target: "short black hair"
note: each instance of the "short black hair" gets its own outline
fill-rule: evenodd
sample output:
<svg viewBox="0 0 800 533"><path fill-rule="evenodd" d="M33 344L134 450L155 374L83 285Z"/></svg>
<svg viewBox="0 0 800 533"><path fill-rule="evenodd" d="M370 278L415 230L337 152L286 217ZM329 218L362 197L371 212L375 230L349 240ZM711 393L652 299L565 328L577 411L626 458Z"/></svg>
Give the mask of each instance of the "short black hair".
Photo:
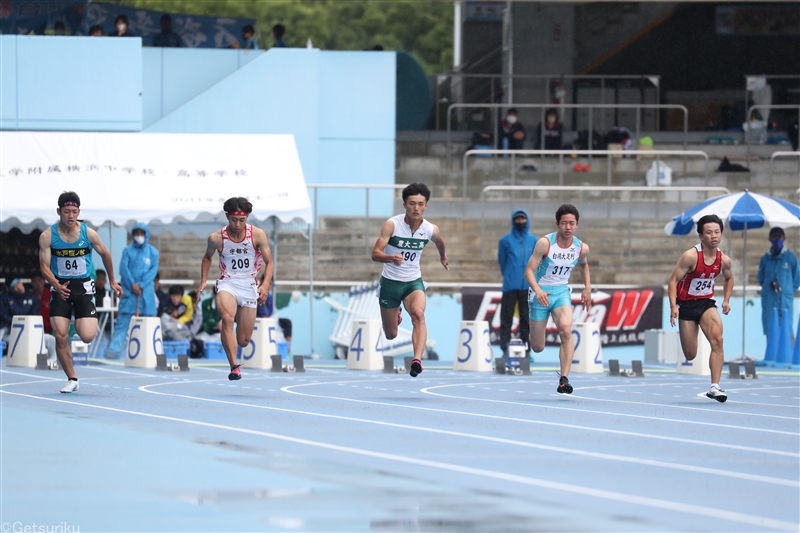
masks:
<svg viewBox="0 0 800 533"><path fill-rule="evenodd" d="M99 30L100 34L100 35L104 35L104 31L102 26L100 25L94 25L89 28L89 34L90 36Z"/></svg>
<svg viewBox="0 0 800 533"><path fill-rule="evenodd" d="M59 29L65 29L65 26L63 22L61 21L56 21L53 26L54 30Z"/></svg>
<svg viewBox="0 0 800 533"><path fill-rule="evenodd" d="M169 14L165 14L160 17L160 22L164 22L168 21L171 25L172 20L171 16Z"/></svg>
<svg viewBox="0 0 800 533"><path fill-rule="evenodd" d="M555 214L556 222L559 223L562 216L566 214L571 214L575 216L577 222L579 222L579 217L580 217L578 209L574 205L570 204L562 204L557 210Z"/></svg>
<svg viewBox="0 0 800 533"><path fill-rule="evenodd" d="M101 269L96 269L96 275L98 276L102 274L102 275L107 277L107 274L105 270Z"/></svg>
<svg viewBox="0 0 800 533"><path fill-rule="evenodd" d="M237 211L241 211L246 213L249 215L252 211L252 205L247 198L241 197L232 197L224 202L223 209L226 215Z"/></svg>
<svg viewBox="0 0 800 533"><path fill-rule="evenodd" d="M126 26L129 26L129 21L128 17L124 14L118 14L115 19L114 22L115 25L121 21L124 22Z"/></svg>
<svg viewBox="0 0 800 533"><path fill-rule="evenodd" d="M518 112L516 108L509 108L506 114L512 114L510 113L517 114L518 114Z"/></svg>
<svg viewBox="0 0 800 533"><path fill-rule="evenodd" d="M169 289L169 296L175 295L179 295L183 296L184 292L184 287L181 285L171 285Z"/></svg>
<svg viewBox="0 0 800 533"><path fill-rule="evenodd" d="M80 199L77 193L73 191L65 191L59 196L58 201L58 205L59 209L64 207L65 203L70 203L70 205L77 204L76 207L80 208Z"/></svg>
<svg viewBox="0 0 800 533"><path fill-rule="evenodd" d="M710 223L717 223L720 228L720 232L724 232L724 224L722 220L718 215L714 214L710 214L702 217L698 220L697 225L697 231L698 235L702 235L705 224Z"/></svg>
<svg viewBox="0 0 800 533"><path fill-rule="evenodd" d="M414 195L424 195L426 202L428 202L430 198L431 192L429 188L423 183L417 183L415 182L410 184L404 188L402 194L403 202L405 203L408 197Z"/></svg>
<svg viewBox="0 0 800 533"><path fill-rule="evenodd" d="M242 34L248 33L252 34L255 34L255 31L253 26L249 24L242 27Z"/></svg>
<svg viewBox="0 0 800 533"><path fill-rule="evenodd" d="M272 31L278 39L282 38L286 30L285 26L281 24L277 24L272 27L271 31Z"/></svg>

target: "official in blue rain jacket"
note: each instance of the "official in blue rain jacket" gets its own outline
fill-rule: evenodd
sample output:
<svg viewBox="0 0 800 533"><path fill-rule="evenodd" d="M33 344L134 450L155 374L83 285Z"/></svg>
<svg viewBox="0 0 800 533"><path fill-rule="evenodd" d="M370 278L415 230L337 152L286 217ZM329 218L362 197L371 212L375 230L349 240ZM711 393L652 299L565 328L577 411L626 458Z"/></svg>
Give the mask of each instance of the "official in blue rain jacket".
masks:
<svg viewBox="0 0 800 533"><path fill-rule="evenodd" d="M125 352L125 343L129 324L132 317L138 312L139 316L156 316L157 306L154 284L159 265L159 251L149 243L150 235L148 227L145 223L137 223L132 229L133 243L124 248L119 269L120 275L120 283L124 289L124 296L119 302L118 313L114 335L106 354L106 358L117 359Z"/></svg>
<svg viewBox="0 0 800 533"><path fill-rule="evenodd" d="M800 288L800 268L796 254L784 247L785 236L784 230L778 227L774 227L770 230L769 239L772 245L769 251L761 257L757 278L762 288L761 292L762 306L762 322L764 334L768 335L773 308L779 308L779 317L782 317L784 309L788 310L793 332L796 326L793 316L794 293Z"/></svg>
<svg viewBox="0 0 800 533"><path fill-rule="evenodd" d="M524 274L527 263L532 254L538 238L530 232L530 224L527 212L521 209L513 212L512 217L512 231L499 240L498 251L498 261L503 277L502 297L500 314L500 347L506 355L510 339L515 307L519 305L519 338L529 346L528 295L529 286Z"/></svg>

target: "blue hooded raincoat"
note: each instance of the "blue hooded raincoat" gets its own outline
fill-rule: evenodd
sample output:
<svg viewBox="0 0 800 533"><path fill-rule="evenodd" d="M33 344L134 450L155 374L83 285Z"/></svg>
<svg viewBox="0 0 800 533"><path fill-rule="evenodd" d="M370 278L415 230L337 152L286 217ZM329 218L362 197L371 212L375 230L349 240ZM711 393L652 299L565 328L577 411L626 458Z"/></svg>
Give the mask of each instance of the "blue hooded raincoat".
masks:
<svg viewBox="0 0 800 533"><path fill-rule="evenodd" d="M800 267L797 256L791 251L783 247L780 253L774 255L771 250L762 256L757 276L758 282L762 287L761 295L762 303L762 323L764 334L768 335L773 308L777 307L780 311L778 316L782 316L783 309L788 309L792 328L796 327L793 316L794 293L800 288ZM781 288L781 292L776 292L771 286L772 280L777 280Z"/></svg>
<svg viewBox="0 0 800 533"><path fill-rule="evenodd" d="M137 297L132 290L132 285L137 282L143 291L139 299L139 314L143 316L156 316L157 307L154 286L154 282L159 266L159 251L149 243L150 235L148 226L144 223L138 223L130 230L141 229L145 231L145 241L142 246L134 242L124 248L120 265L120 283L125 293L119 303L119 314L137 314Z"/></svg>
<svg viewBox="0 0 800 533"><path fill-rule="evenodd" d="M529 290L529 285L524 275L525 269L535 247L538 237L530 232L530 221L526 210L519 209L514 211L511 218L512 226L512 231L506 235L499 241L498 250L498 261L503 277L503 292L518 290ZM526 223L524 231L519 231L514 224L514 218L520 214L526 217Z"/></svg>

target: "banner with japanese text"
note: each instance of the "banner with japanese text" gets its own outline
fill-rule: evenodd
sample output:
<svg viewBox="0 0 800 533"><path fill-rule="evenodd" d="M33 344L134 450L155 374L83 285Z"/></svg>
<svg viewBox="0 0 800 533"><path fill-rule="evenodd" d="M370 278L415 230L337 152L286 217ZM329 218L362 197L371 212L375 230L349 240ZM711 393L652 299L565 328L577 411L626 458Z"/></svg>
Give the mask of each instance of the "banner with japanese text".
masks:
<svg viewBox="0 0 800 533"><path fill-rule="evenodd" d="M613 287L593 286L591 309L585 309L580 299L580 288L575 288L572 293L573 321L600 324L600 338L603 346L644 345L644 331L650 329L658 329L662 328L664 287ZM492 344L499 344L500 314L502 291L489 287L466 287L461 290L463 320L484 320L490 323L490 338ZM552 347L561 344L552 318L548 321L546 344ZM512 337L518 336L519 323L518 310L516 310L512 327Z"/></svg>
<svg viewBox="0 0 800 533"><path fill-rule="evenodd" d="M149 222L155 219L167 224L178 217L192 222L201 214L219 215L226 199L235 196L247 197L253 204L253 217L260 220L275 216L285 223L298 219L311 222L311 205L293 135L253 134L170 134L148 133L24 132L2 131L0 135L3 153L0 163L2 190L0 197L0 214L3 221L14 218L25 224L37 219L52 220L55 216L56 199L63 190L74 190L81 198L81 217L95 225L110 221L121 226L132 220Z"/></svg>

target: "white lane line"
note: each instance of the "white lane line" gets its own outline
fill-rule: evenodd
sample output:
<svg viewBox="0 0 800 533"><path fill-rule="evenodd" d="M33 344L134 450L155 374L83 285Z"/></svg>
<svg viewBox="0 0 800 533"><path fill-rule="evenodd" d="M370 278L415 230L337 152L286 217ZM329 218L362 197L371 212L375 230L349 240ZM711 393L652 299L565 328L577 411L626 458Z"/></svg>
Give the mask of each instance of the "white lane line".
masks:
<svg viewBox="0 0 800 533"><path fill-rule="evenodd" d="M454 464L339 445L274 433L157 414L95 405L0 390L0 394L12 395L71 405L175 422L253 435L345 453L393 461L418 466L423 466L515 483L620 502L632 505L640 505L701 516L779 530L796 530L800 528L800 524L728 510L634 495L517 475Z"/></svg>
<svg viewBox="0 0 800 533"><path fill-rule="evenodd" d="M638 418L686 424L720 427L750 431L796 436L797 432L791 432L751 427L739 425L725 424L666 418L632 414L566 407L561 406L537 404L487 398L480 398L457 396L431 392L431 389L442 388L448 386L437 386L420 390L421 392L435 396L439 396L452 399L458 399L482 402L484 403L488 402L558 410L574 411L588 413L599 414L629 418ZM617 403L635 403L662 407L665 404L652 404L640 402L630 402L620 401ZM702 411L714 411L703 409L696 409ZM681 398L684 396L676 396Z"/></svg>
<svg viewBox="0 0 800 533"><path fill-rule="evenodd" d="M39 379L45 381L60 381L62 378L55 378L47 376L42 376L34 374L4 370L0 369L0 373L23 376L30 378L34 378ZM8 383L3 385L9 385L14 383Z"/></svg>
<svg viewBox="0 0 800 533"><path fill-rule="evenodd" d="M381 421L338 415L326 414L317 412L268 406L182 394L160 392L150 389L169 384L153 384L139 387L140 391L163 396L174 397L219 404L240 406L272 411L369 424L473 439L543 450L559 453L613 461L617 461L676 470L680 470L780 485L796 488L800 488L800 480L791 480L767 476L749 474L712 468L610 454L565 448L477 434ZM180 384L186 384L191 382L184 381Z"/></svg>
<svg viewBox="0 0 800 533"><path fill-rule="evenodd" d="M283 387L282 392L308 397L330 400L335 400L399 408L442 413L481 418L519 422L548 426L629 436L685 443L696 445L722 448L766 454L800 458L800 453L789 452L709 441L651 434L572 424L553 422L464 411L460 411L403 404L314 394L301 392L292 389L311 386L311 384L305 385L295 385Z"/></svg>

